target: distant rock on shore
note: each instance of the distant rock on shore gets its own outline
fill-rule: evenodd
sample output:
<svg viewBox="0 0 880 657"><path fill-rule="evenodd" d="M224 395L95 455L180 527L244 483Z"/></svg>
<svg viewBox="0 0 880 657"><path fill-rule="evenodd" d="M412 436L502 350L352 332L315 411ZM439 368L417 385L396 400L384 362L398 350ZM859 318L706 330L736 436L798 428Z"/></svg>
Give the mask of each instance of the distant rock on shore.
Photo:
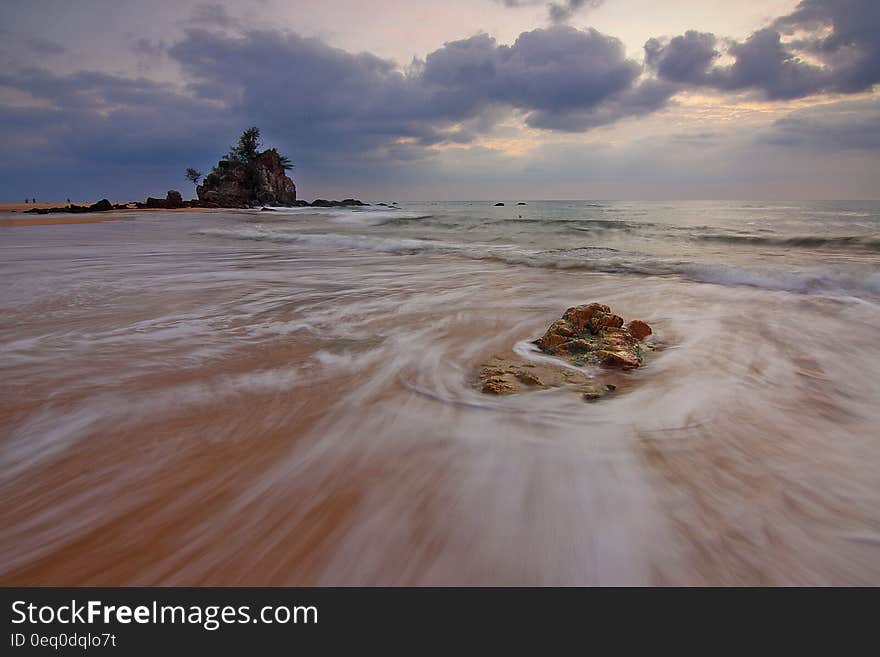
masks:
<svg viewBox="0 0 880 657"><path fill-rule="evenodd" d="M108 199L101 199L100 201L88 206L82 206L73 204L51 208L36 208L22 212L28 214L37 214L41 215L59 213L69 213L76 214L94 212L104 212L122 208L127 206L113 205Z"/></svg>
<svg viewBox="0 0 880 657"><path fill-rule="evenodd" d="M317 207L338 207L361 206L367 205L359 200L350 198L339 201L334 200L330 201L323 199L316 199L310 204L302 202L304 206Z"/></svg>
<svg viewBox="0 0 880 657"><path fill-rule="evenodd" d="M144 203L133 202L127 203L113 204L105 198L89 206L82 206L74 204L49 208L36 208L26 211L27 214L41 214L68 213L75 214L97 212L106 212L114 210L145 209L174 209L192 207L199 207L199 201L184 201L179 191L169 189L165 199L148 197Z"/></svg>
<svg viewBox="0 0 880 657"><path fill-rule="evenodd" d="M193 202L184 202L179 191L173 190L169 190L166 195L166 199L161 199L152 197L148 197L145 203L139 203L135 205L139 208L160 209L173 209L192 206Z"/></svg>

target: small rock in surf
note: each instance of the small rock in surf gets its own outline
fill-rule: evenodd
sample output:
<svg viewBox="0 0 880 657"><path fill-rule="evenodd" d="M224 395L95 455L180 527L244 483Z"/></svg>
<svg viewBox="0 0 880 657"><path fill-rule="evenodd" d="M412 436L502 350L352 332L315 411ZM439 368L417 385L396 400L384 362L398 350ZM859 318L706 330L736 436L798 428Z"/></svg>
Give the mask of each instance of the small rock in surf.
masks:
<svg viewBox="0 0 880 657"><path fill-rule="evenodd" d="M642 365L643 340L653 332L650 326L641 320L633 320L625 326L623 318L613 313L607 305L595 303L568 308L562 318L551 325L542 337L535 341L539 349L551 355L562 357L576 365L598 365L608 368L633 369Z"/></svg>
<svg viewBox="0 0 880 657"><path fill-rule="evenodd" d="M569 308L534 344L543 352L560 358L576 366L596 365L609 370L629 370L641 366L644 353L649 347L642 341L653 333L651 327L641 320L633 320L625 325L623 318L612 313L606 304L593 303ZM581 394L583 401L595 401L628 384L624 375L617 375L613 383L606 379L616 375L602 375L602 381L562 364L530 362L519 356L512 354L508 356L493 356L479 371L477 386L484 394L507 395L531 389L569 387Z"/></svg>

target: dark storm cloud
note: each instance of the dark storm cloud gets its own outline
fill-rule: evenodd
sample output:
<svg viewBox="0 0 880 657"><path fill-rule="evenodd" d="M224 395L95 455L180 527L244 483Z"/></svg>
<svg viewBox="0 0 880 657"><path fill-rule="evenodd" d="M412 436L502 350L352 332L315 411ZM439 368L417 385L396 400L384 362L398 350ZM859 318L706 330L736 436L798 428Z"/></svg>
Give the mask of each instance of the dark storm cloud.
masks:
<svg viewBox="0 0 880 657"><path fill-rule="evenodd" d="M780 99L797 98L814 94L828 87L830 80L828 71L824 68L806 63L800 59L782 43L779 33L772 29L768 28L753 33L744 43L735 43L730 46L729 52L736 60L728 70L717 72L713 77L716 85L723 89L738 90L752 88L760 89L770 99Z"/></svg>
<svg viewBox="0 0 880 657"><path fill-rule="evenodd" d="M665 43L658 39L650 39L645 45L645 64L655 70L659 78L675 82L694 84L703 84L707 82L709 68L721 53L716 49L717 41L713 34L688 31L684 35L675 37Z"/></svg>
<svg viewBox="0 0 880 657"><path fill-rule="evenodd" d="M831 29L830 33L806 38L795 42L796 46L806 52L816 55L826 62L833 72L833 90L843 92L855 92L867 89L880 81L880 3L875 0L803 0L791 14L780 18L775 22L775 27L784 33L792 33L800 30Z"/></svg>
<svg viewBox="0 0 880 657"><path fill-rule="evenodd" d="M248 118L250 122L262 126L267 135L281 140L297 150L331 153L356 153L375 150L401 139L413 139L426 143L437 141L436 129L453 120L466 117L475 110L472 100L432 94L420 84L418 79L404 74L391 62L366 53L354 54L328 46L318 39L274 32L250 32L238 37L201 30L191 30L183 40L169 49L170 56L179 62L191 81L190 88L197 98L223 103L229 113Z"/></svg>
<svg viewBox="0 0 880 657"><path fill-rule="evenodd" d="M320 40L272 32L250 32L238 37L201 30L188 31L187 37L168 51L194 81L190 87L197 96L226 102L242 115L285 132L284 137L297 146L360 152L408 139L427 145L447 140L461 142L469 138L452 127L499 106L522 111L531 126L562 130L582 130L662 106L674 90L668 84L639 84L640 64L626 58L622 43L595 30L580 31L564 25L522 33L512 45L500 45L486 34L448 43L415 64L407 75L390 62L366 53L354 54L327 46Z"/></svg>
<svg viewBox="0 0 880 657"><path fill-rule="evenodd" d="M851 93L868 90L880 80L880 3L875 0L803 0L792 13L775 20L772 26L756 31L743 42L731 42L727 50L734 62L725 66L718 66L719 43L714 34L690 31L669 40L651 39L645 45L645 62L661 79L730 91L757 90L770 100L799 98L824 92ZM819 63L811 63L807 58L817 59ZM792 37L783 41L783 35Z"/></svg>
<svg viewBox="0 0 880 657"><path fill-rule="evenodd" d="M86 71L62 76L35 67L0 74L0 86L31 97L39 106L6 107L0 119L0 137L6 137L6 146L40 151L44 161L98 167L120 164L173 171L191 165L208 167L245 125L260 125L267 140L292 155L303 170L319 171L366 162L384 166L426 157L434 144L469 144L517 111L532 127L564 131L582 131L661 108L676 89L666 81L640 80L642 65L626 58L621 42L597 31L555 26L522 33L512 45L500 44L485 34L446 44L403 71L394 63L368 53L352 53L329 46L320 40L283 32L191 29L171 47L144 41L134 43L135 50L144 55L163 53L180 65L186 81L185 88L149 80Z"/></svg>
<svg viewBox="0 0 880 657"><path fill-rule="evenodd" d="M766 98L774 100L804 97L819 92L827 87L829 77L827 69L803 62L788 50L775 30L767 28L753 33L746 41L730 43L728 53L735 61L727 66L718 66L714 64L720 55L718 40L714 34L691 31L665 42L652 38L645 45L645 62L661 80L699 86L705 86L727 91L760 90Z"/></svg>
<svg viewBox="0 0 880 657"><path fill-rule="evenodd" d="M570 108L564 111L555 110L551 111L539 110L528 115L526 121L531 127L570 132L584 132L596 127L616 122L624 118L649 114L658 110L665 106L671 96L677 91L678 87L664 81L648 80L641 84L631 87L596 106L586 109Z"/></svg>
<svg viewBox="0 0 880 657"><path fill-rule="evenodd" d="M636 82L641 72L640 64L626 58L621 42L592 29L580 30L562 26L522 33L512 46L498 45L495 40L485 35L450 43L427 56L421 78L425 88L436 88L459 99L463 105L480 106L496 103L526 111L529 125L562 130L582 130L586 127L572 127L574 123L586 126L607 123L630 114L629 104L643 106L646 90ZM570 121L573 116L592 117L590 121ZM656 106L668 99L667 94Z"/></svg>
<svg viewBox="0 0 880 657"><path fill-rule="evenodd" d="M143 79L133 79L97 73L83 73L61 76L39 69L30 69L14 74L0 75L0 86L20 90L47 105L38 107L6 107L0 117L4 140L26 140L47 142L54 160L85 163L137 165L144 164L165 165L177 162L183 157L203 152L216 130L232 128L227 117L205 112L204 104L176 92L171 86ZM21 130L27 125L32 133Z"/></svg>

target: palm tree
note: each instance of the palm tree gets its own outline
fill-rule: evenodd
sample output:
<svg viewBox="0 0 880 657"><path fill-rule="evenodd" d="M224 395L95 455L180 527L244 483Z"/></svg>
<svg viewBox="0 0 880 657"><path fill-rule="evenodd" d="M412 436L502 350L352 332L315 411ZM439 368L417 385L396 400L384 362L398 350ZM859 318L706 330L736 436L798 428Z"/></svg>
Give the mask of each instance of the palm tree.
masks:
<svg viewBox="0 0 880 657"><path fill-rule="evenodd" d="M228 156L229 160L236 161L247 164L253 162L259 153L262 142L260 131L258 127L252 127L245 130L241 135L237 144L231 147Z"/></svg>
<svg viewBox="0 0 880 657"><path fill-rule="evenodd" d="M185 178L190 181L197 186L199 180L203 174L198 170L192 167L186 168Z"/></svg>

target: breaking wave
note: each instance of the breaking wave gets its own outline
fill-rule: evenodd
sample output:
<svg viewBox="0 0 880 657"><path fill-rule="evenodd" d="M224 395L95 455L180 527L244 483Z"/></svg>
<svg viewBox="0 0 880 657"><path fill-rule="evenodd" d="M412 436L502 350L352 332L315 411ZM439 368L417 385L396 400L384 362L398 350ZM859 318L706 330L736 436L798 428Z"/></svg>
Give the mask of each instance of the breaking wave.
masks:
<svg viewBox="0 0 880 657"><path fill-rule="evenodd" d="M852 249L872 251L880 251L880 236L853 235L849 236L831 236L811 235L787 237L775 237L751 235L719 234L696 235L698 240L719 242L777 246L782 247Z"/></svg>
<svg viewBox="0 0 880 657"><path fill-rule="evenodd" d="M404 211L400 210L388 210L337 208L316 208L312 207L294 208L267 206L274 212L273 216L281 219L284 215L316 217L328 217L333 223L367 226L378 226L387 223L402 222L430 218L431 214Z"/></svg>
<svg viewBox="0 0 880 657"><path fill-rule="evenodd" d="M446 254L476 260L491 260L513 265L554 269L582 269L596 272L654 276L678 275L693 281L728 286L749 286L768 290L825 295L880 296L880 272L860 276L832 270L815 270L807 272L772 271L727 265L688 262L675 258L663 258L598 246L584 246L565 249L529 249L510 244L462 243L422 238L387 237L357 234L329 233L297 233L280 231L260 225L202 230L199 234L224 238L300 244L317 248L364 250L401 255L432 254Z"/></svg>

